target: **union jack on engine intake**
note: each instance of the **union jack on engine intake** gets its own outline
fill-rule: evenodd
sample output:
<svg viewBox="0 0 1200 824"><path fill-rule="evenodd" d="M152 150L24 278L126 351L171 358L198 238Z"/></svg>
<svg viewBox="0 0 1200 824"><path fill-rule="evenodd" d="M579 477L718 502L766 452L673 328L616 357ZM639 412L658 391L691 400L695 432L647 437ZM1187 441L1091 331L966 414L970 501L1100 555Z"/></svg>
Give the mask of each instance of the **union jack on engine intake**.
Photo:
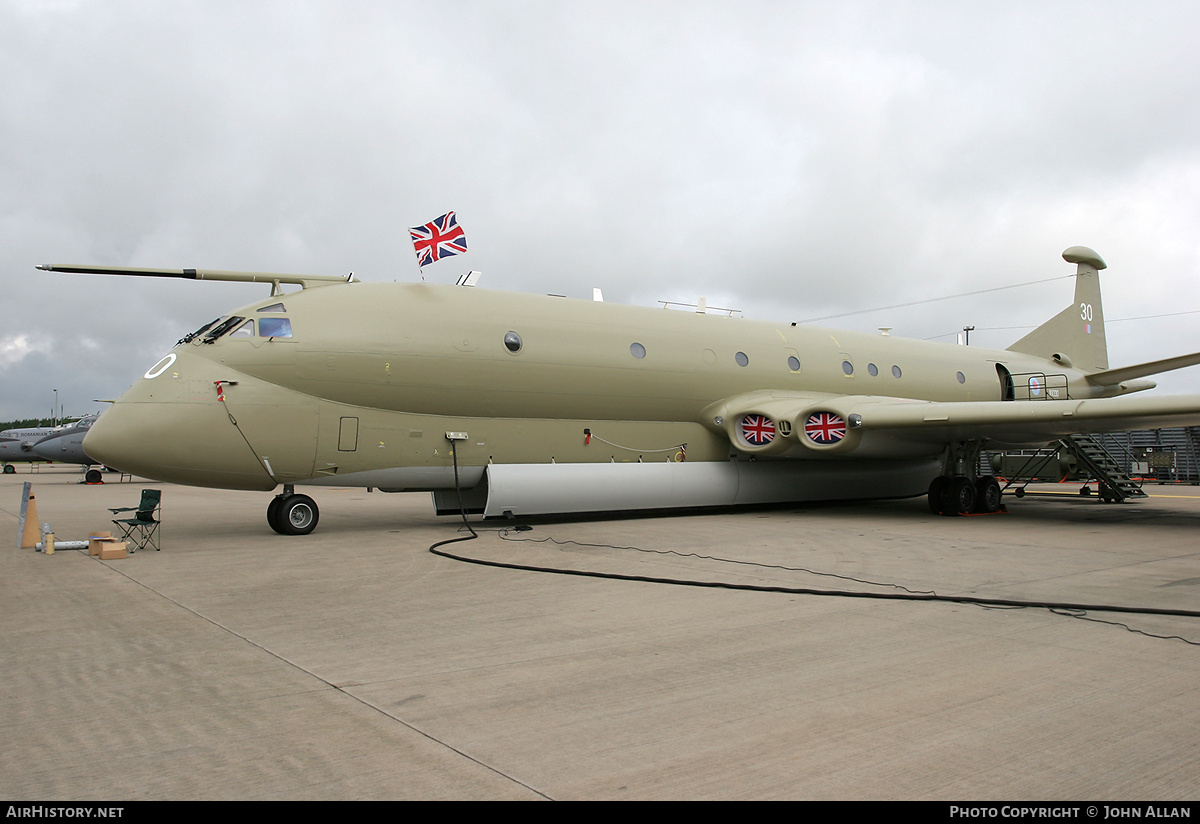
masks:
<svg viewBox="0 0 1200 824"><path fill-rule="evenodd" d="M742 434L748 444L752 446L763 446L769 443L775 438L776 428L772 420L766 416L754 414L745 415L740 424Z"/></svg>
<svg viewBox="0 0 1200 824"><path fill-rule="evenodd" d="M809 416L804 425L805 435L816 444L827 445L841 441L846 435L846 423L840 416L827 412L818 412Z"/></svg>

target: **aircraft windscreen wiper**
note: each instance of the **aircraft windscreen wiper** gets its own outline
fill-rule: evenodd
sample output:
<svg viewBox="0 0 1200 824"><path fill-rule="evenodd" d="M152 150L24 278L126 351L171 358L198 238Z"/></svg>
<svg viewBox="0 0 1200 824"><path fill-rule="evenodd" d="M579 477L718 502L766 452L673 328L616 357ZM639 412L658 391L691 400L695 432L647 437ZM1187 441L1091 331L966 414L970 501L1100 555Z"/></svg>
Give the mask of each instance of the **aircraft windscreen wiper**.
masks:
<svg viewBox="0 0 1200 824"><path fill-rule="evenodd" d="M234 327L246 319L240 316L231 316L208 332L204 337L203 342L210 344Z"/></svg>
<svg viewBox="0 0 1200 824"><path fill-rule="evenodd" d="M186 335L178 341L176 345L181 345L190 342L219 322L221 318L217 318L194 331Z"/></svg>

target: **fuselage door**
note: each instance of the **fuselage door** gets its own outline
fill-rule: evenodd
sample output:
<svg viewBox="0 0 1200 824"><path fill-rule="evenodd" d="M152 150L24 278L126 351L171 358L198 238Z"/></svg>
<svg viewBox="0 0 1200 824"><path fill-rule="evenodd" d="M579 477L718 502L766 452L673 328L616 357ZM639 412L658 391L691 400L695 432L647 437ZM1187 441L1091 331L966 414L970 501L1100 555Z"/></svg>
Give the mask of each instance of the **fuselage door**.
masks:
<svg viewBox="0 0 1200 824"><path fill-rule="evenodd" d="M1007 401L1011 401L1015 399L1014 384L1010 371L1002 364L997 363L996 368L1000 385L1001 393L1001 400Z"/></svg>
<svg viewBox="0 0 1200 824"><path fill-rule="evenodd" d="M359 421L358 417L341 417L339 428L339 440L338 451L345 452L351 452L356 451L358 439L358 427Z"/></svg>

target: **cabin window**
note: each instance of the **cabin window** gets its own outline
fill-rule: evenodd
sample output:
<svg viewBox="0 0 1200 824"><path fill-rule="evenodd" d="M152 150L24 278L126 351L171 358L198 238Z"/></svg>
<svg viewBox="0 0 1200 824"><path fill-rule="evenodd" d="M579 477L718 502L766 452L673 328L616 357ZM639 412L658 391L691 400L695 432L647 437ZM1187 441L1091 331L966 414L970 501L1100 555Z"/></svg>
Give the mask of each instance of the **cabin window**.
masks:
<svg viewBox="0 0 1200 824"><path fill-rule="evenodd" d="M872 363L868 363L867 369L870 376L875 378L878 374L878 368L876 364Z"/></svg>
<svg viewBox="0 0 1200 824"><path fill-rule="evenodd" d="M254 320L248 320L229 334L229 338L242 337L254 337Z"/></svg>
<svg viewBox="0 0 1200 824"><path fill-rule="evenodd" d="M956 380L961 384L965 384L965 376L963 372L960 371L956 372Z"/></svg>
<svg viewBox="0 0 1200 824"><path fill-rule="evenodd" d="M902 371L898 365L892 365L891 371L894 377L898 379L902 377Z"/></svg>
<svg viewBox="0 0 1200 824"><path fill-rule="evenodd" d="M292 332L289 318L262 318L258 320L259 330L260 337L280 337L287 338L292 336Z"/></svg>
<svg viewBox="0 0 1200 824"><path fill-rule="evenodd" d="M801 368L800 362L798 358L794 356L789 356L787 360L788 365L789 369L793 372L799 372Z"/></svg>
<svg viewBox="0 0 1200 824"><path fill-rule="evenodd" d="M748 365L748 356L743 352L740 351L735 354L735 361L739 366L744 367Z"/></svg>
<svg viewBox="0 0 1200 824"><path fill-rule="evenodd" d="M630 354L636 359L643 359L646 355L646 349L641 343L635 342L630 347Z"/></svg>
<svg viewBox="0 0 1200 824"><path fill-rule="evenodd" d="M852 376L854 371L853 364L848 360L844 360L842 363L842 369L843 373L847 376Z"/></svg>
<svg viewBox="0 0 1200 824"><path fill-rule="evenodd" d="M523 345L521 337L515 331L509 331L504 336L503 341L504 345L510 352L515 353L519 352Z"/></svg>
<svg viewBox="0 0 1200 824"><path fill-rule="evenodd" d="M276 303L262 307L256 310L258 312L284 313L286 310L283 304L278 302Z"/></svg>

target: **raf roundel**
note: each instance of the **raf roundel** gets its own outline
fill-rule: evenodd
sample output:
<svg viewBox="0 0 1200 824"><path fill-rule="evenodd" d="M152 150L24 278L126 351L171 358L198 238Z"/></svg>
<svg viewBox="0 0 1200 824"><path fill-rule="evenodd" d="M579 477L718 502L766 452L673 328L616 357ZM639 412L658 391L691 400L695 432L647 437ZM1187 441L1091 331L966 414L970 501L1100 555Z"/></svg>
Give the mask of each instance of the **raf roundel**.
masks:
<svg viewBox="0 0 1200 824"><path fill-rule="evenodd" d="M147 379L152 379L157 377L167 370L175 361L177 357L173 351L163 358L146 372L143 377Z"/></svg>
<svg viewBox="0 0 1200 824"><path fill-rule="evenodd" d="M814 443L820 445L830 445L840 441L846 436L846 423L840 416L827 412L817 412L808 417L804 426L805 435Z"/></svg>
<svg viewBox="0 0 1200 824"><path fill-rule="evenodd" d="M740 423L741 434L747 444L757 447L764 446L772 442L776 433L776 428L774 422L766 416L754 414L748 414L743 417Z"/></svg>

